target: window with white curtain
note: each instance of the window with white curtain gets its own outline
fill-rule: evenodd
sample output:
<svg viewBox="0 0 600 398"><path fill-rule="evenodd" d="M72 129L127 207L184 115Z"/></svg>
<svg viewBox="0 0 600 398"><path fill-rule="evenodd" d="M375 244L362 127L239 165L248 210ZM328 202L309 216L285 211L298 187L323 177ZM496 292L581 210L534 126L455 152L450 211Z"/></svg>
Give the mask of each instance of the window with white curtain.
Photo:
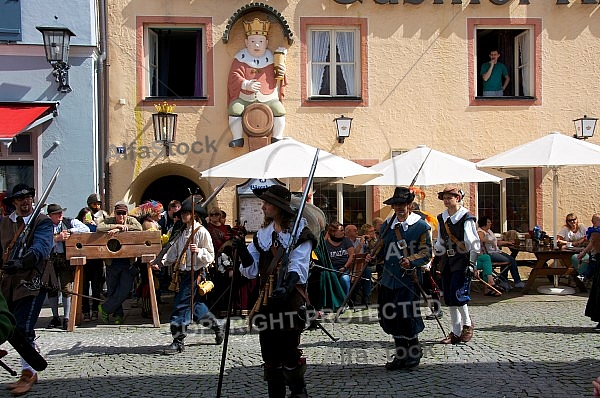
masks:
<svg viewBox="0 0 600 398"><path fill-rule="evenodd" d="M359 30L346 27L312 27L309 31L308 41L309 83L309 98L328 98L332 97L341 98L360 98L360 40Z"/></svg>

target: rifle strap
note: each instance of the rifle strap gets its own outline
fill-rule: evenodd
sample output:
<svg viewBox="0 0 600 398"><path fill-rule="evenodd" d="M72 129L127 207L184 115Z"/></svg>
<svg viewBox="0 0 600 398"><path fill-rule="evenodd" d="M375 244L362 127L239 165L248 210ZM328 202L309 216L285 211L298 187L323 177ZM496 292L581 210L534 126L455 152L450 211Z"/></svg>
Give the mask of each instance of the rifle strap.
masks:
<svg viewBox="0 0 600 398"><path fill-rule="evenodd" d="M179 267L182 260L186 252L188 247L191 243L194 237L198 230L199 230L200 226L197 227L197 228L193 230L186 242L182 251L178 257L178 258L175 264L177 264L178 268L174 271L179 271Z"/></svg>
<svg viewBox="0 0 600 398"><path fill-rule="evenodd" d="M464 242L461 242L454 236L449 228L448 223L451 217L447 217L449 218L444 223L445 229L448 235L452 241L456 244L458 249L459 249L464 253L468 252L467 251Z"/></svg>
<svg viewBox="0 0 600 398"><path fill-rule="evenodd" d="M21 219L21 223L14 235L13 238L7 247L4 253L3 254L3 262L5 265L8 260L13 247L16 242L16 241L25 228L25 224L22 220L22 217L18 217L18 219L20 218Z"/></svg>
<svg viewBox="0 0 600 398"><path fill-rule="evenodd" d="M397 239L397 242L403 242L402 246L403 246L401 249L403 253L403 257L408 259L409 256L408 251L408 247L405 241L402 236L401 231L401 223L399 222L394 229L395 234Z"/></svg>

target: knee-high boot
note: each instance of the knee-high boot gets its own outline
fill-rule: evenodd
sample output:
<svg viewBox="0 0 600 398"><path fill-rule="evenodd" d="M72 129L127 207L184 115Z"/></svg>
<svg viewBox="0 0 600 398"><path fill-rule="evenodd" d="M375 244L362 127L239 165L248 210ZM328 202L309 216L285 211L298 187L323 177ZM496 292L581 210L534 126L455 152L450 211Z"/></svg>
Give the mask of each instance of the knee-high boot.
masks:
<svg viewBox="0 0 600 398"><path fill-rule="evenodd" d="M215 315L209 312L202 318L204 326L208 327L215 332L215 341L218 346L223 342L224 336L224 326L223 322L216 318Z"/></svg>
<svg viewBox="0 0 600 398"><path fill-rule="evenodd" d="M407 355L405 364L405 368L409 369L414 368L418 366L423 355L421 347L419 343L418 337L408 340L408 344Z"/></svg>
<svg viewBox="0 0 600 398"><path fill-rule="evenodd" d="M283 370L281 365L279 366L270 365L265 363L264 366L264 380L267 381L268 393L268 398L285 398L286 391L285 380L283 376Z"/></svg>
<svg viewBox="0 0 600 398"><path fill-rule="evenodd" d="M283 371L283 375L286 383L290 388L291 393L289 397L292 398L308 398L304 376L307 367L305 358L300 358L299 364L294 368L289 369L284 367Z"/></svg>
<svg viewBox="0 0 600 398"><path fill-rule="evenodd" d="M395 349L394 359L390 362L386 363L385 367L388 370L396 370L405 368L405 364L407 359L408 345L408 339L394 337Z"/></svg>
<svg viewBox="0 0 600 398"><path fill-rule="evenodd" d="M180 353L184 351L184 340L186 336L185 329L185 325L170 325L171 333L173 337L173 341L170 345L165 348L165 354L169 354Z"/></svg>

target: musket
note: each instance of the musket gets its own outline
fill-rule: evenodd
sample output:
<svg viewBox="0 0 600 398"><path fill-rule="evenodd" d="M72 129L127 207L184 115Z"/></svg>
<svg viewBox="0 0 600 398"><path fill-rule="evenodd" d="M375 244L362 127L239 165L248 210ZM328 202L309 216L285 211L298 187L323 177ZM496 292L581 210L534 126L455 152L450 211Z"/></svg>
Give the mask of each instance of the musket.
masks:
<svg viewBox="0 0 600 398"><path fill-rule="evenodd" d="M479 275L475 275L475 278L486 286L490 289L501 295L503 293L498 290L492 285L491 285L483 280Z"/></svg>
<svg viewBox="0 0 600 398"><path fill-rule="evenodd" d="M378 239L369 254L370 258L376 258L379 252L383 247L383 237L391 227L392 221L396 216L394 215L387 224L383 232L380 234ZM352 285L349 291L342 304L337 308L336 314L334 318L333 323L337 322L340 316L344 311L344 309L350 300L354 291L355 291L361 279L356 279ZM362 266L357 275L362 275L369 262L365 261Z"/></svg>
<svg viewBox="0 0 600 398"><path fill-rule="evenodd" d="M329 272L341 274L345 274L347 273L337 270L328 268L315 264L313 264L312 267L315 267L323 270ZM361 276L361 274L353 274L351 273L347 275L350 275L351 277L358 278L361 280L369 280L371 279Z"/></svg>
<svg viewBox="0 0 600 398"><path fill-rule="evenodd" d="M60 165L54 173L48 184L48 185L40 197L28 221L20 231L13 244L8 246L3 256L3 260L5 265L12 260L18 259L22 257L27 247L26 247L30 239L30 236L33 232L33 228L40 213L57 179L60 169Z"/></svg>
<svg viewBox="0 0 600 398"><path fill-rule="evenodd" d="M201 207L205 207L214 200L214 199L218 194L225 186L229 181L229 178L225 178L225 180L216 188L215 189L211 195L209 195L205 201L200 203Z"/></svg>
<svg viewBox="0 0 600 398"><path fill-rule="evenodd" d="M289 262L289 256L295 245L297 240L297 233L304 209L306 201L314 175L318 161L318 156L321 149L317 148L309 174L306 183L291 233L289 245L284 249L280 245L276 255L260 278L260 287L258 299L248 315L249 331L252 327L252 319L254 315L260 308L264 301L265 297L269 294L267 286L269 279L273 274L277 268L278 260L281 259L281 267L278 278L276 287L280 287L283 283ZM279 252L283 249L283 253Z"/></svg>
<svg viewBox="0 0 600 398"><path fill-rule="evenodd" d="M185 224L181 223L179 228L176 229L174 225L169 239L167 243L162 247L160 251L156 256L154 260L150 264L152 265L159 264L162 260L164 256L174 243L179 237L186 228ZM210 203L225 186L229 180L227 177L213 192L205 201L201 203L201 206L204 207Z"/></svg>
<svg viewBox="0 0 600 398"><path fill-rule="evenodd" d="M75 292L68 289L64 289L56 287L53 287L46 283L41 282L40 278L36 277L31 280L32 281L21 280L19 286L22 286L29 290L34 291L42 289L42 288L48 291L53 292L59 292L70 295L74 295L79 297L86 298L102 302L103 300L101 299Z"/></svg>
<svg viewBox="0 0 600 398"><path fill-rule="evenodd" d="M231 313L232 309L232 296L234 281L236 277L235 270L231 276L228 299L226 319L225 328L225 332L223 344L218 382L217 393L217 398L220 398L221 396L222 387L224 375L224 370L227 353L228 346L228 342L230 333ZM234 270L238 268L237 259L237 249L233 246L232 255L232 269Z"/></svg>
<svg viewBox="0 0 600 398"><path fill-rule="evenodd" d="M390 218L385 230L380 234L373 248L369 254L371 258L375 258L379 252L383 247L383 238L390 228L393 221L396 216L395 213L392 218ZM339 317L344 310L344 308L348 303L353 293L356 289L358 285L359 279L357 279L352 285L349 292L341 306L340 306L336 312L336 315L334 319L334 324L339 318ZM409 188L414 186L418 177L428 158L432 151L432 149L430 149L413 178L409 186ZM362 275L364 269L367 265L366 260L359 274Z"/></svg>
<svg viewBox="0 0 600 398"><path fill-rule="evenodd" d="M294 248L297 241L297 232L302 218L302 214L304 210L317 166L320 149L317 148L309 174L309 175L305 183L305 187L301 199L292 230L289 244L285 251L276 287L279 288L283 283L289 262L289 255Z"/></svg>

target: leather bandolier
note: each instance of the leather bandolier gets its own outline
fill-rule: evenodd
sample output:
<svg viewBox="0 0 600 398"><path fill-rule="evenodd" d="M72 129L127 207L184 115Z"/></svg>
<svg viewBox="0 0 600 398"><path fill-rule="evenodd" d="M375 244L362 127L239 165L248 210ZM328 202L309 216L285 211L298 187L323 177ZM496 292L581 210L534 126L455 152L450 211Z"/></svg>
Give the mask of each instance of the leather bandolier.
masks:
<svg viewBox="0 0 600 398"><path fill-rule="evenodd" d="M28 296L38 296L39 290L33 290L25 286L22 282L24 281L31 282L38 278L42 285L54 287L58 286L56 275L53 268L48 258L38 262L34 268L22 270L13 275L2 273L1 280L1 284L2 292L9 302L15 301ZM8 216L0 220L0 231L2 251L9 246L10 242L19 230L20 224L12 221ZM32 229L34 231L41 222L46 222L52 224L51 220L44 214L39 214ZM26 246L30 247L35 231L29 236Z"/></svg>
<svg viewBox="0 0 600 398"><path fill-rule="evenodd" d="M296 287L285 300L275 300L270 297L271 292L276 288L275 284L279 277L281 270L281 265L282 255L285 250L277 239L277 234L274 232L271 246L268 250L264 250L260 247L256 234L254 237L254 244L260 254L259 263L260 286L259 287L260 291L267 295L266 304L264 299L259 298L261 301L260 306L252 321L253 324L259 331L267 328L283 330L290 329L303 330L305 327L305 320L299 319L298 312L302 305L309 305L306 284L297 284ZM316 244L316 239L309 228L305 227L302 231L298 239L294 248L307 241L311 241L313 248ZM277 265L273 264L275 258Z"/></svg>
<svg viewBox="0 0 600 398"><path fill-rule="evenodd" d="M466 246L464 242L465 234L464 229L464 225L467 220L476 218L468 211L455 225L450 220L450 216L447 220L446 224L450 232L459 243L460 244L456 244L447 231L441 214L438 216L438 220L441 236L445 243L446 252L444 254L441 259L441 270L443 270L445 266L449 265L452 272L455 271L464 270L469 263L469 251L466 250Z"/></svg>

